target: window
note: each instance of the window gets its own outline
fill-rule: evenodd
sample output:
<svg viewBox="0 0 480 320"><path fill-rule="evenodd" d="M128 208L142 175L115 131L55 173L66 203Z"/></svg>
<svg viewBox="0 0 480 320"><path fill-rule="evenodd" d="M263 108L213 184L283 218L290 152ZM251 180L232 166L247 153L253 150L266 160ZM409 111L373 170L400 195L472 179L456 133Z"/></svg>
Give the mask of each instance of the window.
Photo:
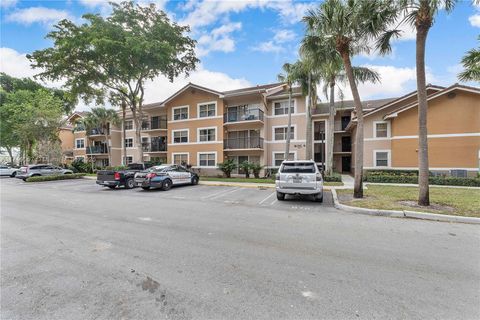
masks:
<svg viewBox="0 0 480 320"><path fill-rule="evenodd" d="M386 122L376 122L374 123L375 127L375 137L378 138L385 138L389 136L388 129L388 123Z"/></svg>
<svg viewBox="0 0 480 320"><path fill-rule="evenodd" d="M107 159L101 159L100 161L100 165L103 169L104 168L108 166L109 166L109 160Z"/></svg>
<svg viewBox="0 0 480 320"><path fill-rule="evenodd" d="M133 157L131 156L127 156L126 159L126 163L127 165L133 163Z"/></svg>
<svg viewBox="0 0 480 320"><path fill-rule="evenodd" d="M215 167L216 165L216 153L199 153L198 164L201 167Z"/></svg>
<svg viewBox="0 0 480 320"><path fill-rule="evenodd" d="M284 159L284 153L282 152L275 152L274 155L274 166L279 167L282 163ZM295 154L293 153L289 153L288 161L289 160L294 160L295 158Z"/></svg>
<svg viewBox="0 0 480 320"><path fill-rule="evenodd" d="M124 122L125 130L133 130L133 120L127 120Z"/></svg>
<svg viewBox="0 0 480 320"><path fill-rule="evenodd" d="M160 156L158 157L152 157L151 156L150 161L152 164L159 165L167 163L167 161L166 156Z"/></svg>
<svg viewBox="0 0 480 320"><path fill-rule="evenodd" d="M199 118L210 117L214 117L216 114L216 103L208 103L206 104L199 104L198 107L198 116Z"/></svg>
<svg viewBox="0 0 480 320"><path fill-rule="evenodd" d="M282 101L280 102L275 102L274 105L274 115L287 115L288 113L288 101ZM294 113L294 101L292 101L291 106L291 113Z"/></svg>
<svg viewBox="0 0 480 320"><path fill-rule="evenodd" d="M188 160L189 156L188 153L184 153L180 154L173 154L173 163L179 165L184 165L188 164L189 158Z"/></svg>
<svg viewBox="0 0 480 320"><path fill-rule="evenodd" d="M179 131L173 131L173 143L177 144L180 143L188 143L188 130L181 130Z"/></svg>
<svg viewBox="0 0 480 320"><path fill-rule="evenodd" d="M75 142L75 148L77 149L81 149L85 147L84 140L85 139L76 139Z"/></svg>
<svg viewBox="0 0 480 320"><path fill-rule="evenodd" d="M282 141L286 140L288 127L277 127L279 128L274 128L274 140L278 141ZM290 135L290 139L292 139L293 141L295 134L294 135L295 130L295 127L292 126L291 128Z"/></svg>
<svg viewBox="0 0 480 320"><path fill-rule="evenodd" d="M184 106L186 107L181 107L173 108L173 120L175 121L188 119L188 106Z"/></svg>
<svg viewBox="0 0 480 320"><path fill-rule="evenodd" d="M375 166L378 167L388 167L389 165L389 151L375 151Z"/></svg>
<svg viewBox="0 0 480 320"><path fill-rule="evenodd" d="M133 146L133 138L126 138L125 141L125 147L130 148L134 147Z"/></svg>
<svg viewBox="0 0 480 320"><path fill-rule="evenodd" d="M198 141L203 142L211 141L215 141L216 137L216 129L214 128L207 128L203 129L199 129L198 134L199 132Z"/></svg>
<svg viewBox="0 0 480 320"><path fill-rule="evenodd" d="M141 137L142 146L143 150L144 151L148 152L150 148L148 147L150 147L149 138L147 137Z"/></svg>

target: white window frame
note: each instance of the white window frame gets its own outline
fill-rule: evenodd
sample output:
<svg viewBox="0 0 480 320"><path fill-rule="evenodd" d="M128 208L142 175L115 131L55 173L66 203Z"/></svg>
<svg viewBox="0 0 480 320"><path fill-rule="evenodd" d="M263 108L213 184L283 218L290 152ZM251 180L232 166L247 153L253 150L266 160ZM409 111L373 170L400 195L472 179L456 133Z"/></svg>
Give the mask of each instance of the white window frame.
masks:
<svg viewBox="0 0 480 320"><path fill-rule="evenodd" d="M217 142L218 134L217 136L218 132L217 127L203 127L201 128L197 128L197 143L203 143L201 144L212 143ZM203 130L211 130L209 129L214 129L215 131L215 140L209 141L200 141L200 131Z"/></svg>
<svg viewBox="0 0 480 320"><path fill-rule="evenodd" d="M134 146L135 142L134 141L135 139L131 137L126 137L124 140L125 147L128 149L132 149L135 148L135 144ZM126 144L126 140L132 140L132 145L131 147L127 147Z"/></svg>
<svg viewBox="0 0 480 320"><path fill-rule="evenodd" d="M215 151L211 151L205 152L207 151L203 151L201 152L197 152L197 167L202 168L216 168L217 166L217 152ZM215 160L214 166L201 166L200 163L200 155L204 155L207 154L214 154L215 156Z"/></svg>
<svg viewBox="0 0 480 320"><path fill-rule="evenodd" d="M286 114L276 115L275 112L275 103L279 103L286 102L288 105L288 99L284 99L280 100L272 101L272 117L283 117L288 116L288 111ZM292 115L297 114L297 106L296 99L294 98L292 98L292 102L293 110Z"/></svg>
<svg viewBox="0 0 480 320"><path fill-rule="evenodd" d="M275 129L279 128L283 128L288 129L288 125L281 125L277 126L272 126L272 137L271 141L278 142L285 142L286 140L287 139L281 140L276 140L275 137ZM291 127L293 128L294 132L294 136L292 140L296 140L297 138L297 131L296 124L292 124ZM285 134L285 139L286 137L286 132Z"/></svg>
<svg viewBox="0 0 480 320"><path fill-rule="evenodd" d="M129 155L128 154L125 158L125 165L126 165L130 164L134 162L134 160L133 156ZM131 160L129 163L128 159L131 158Z"/></svg>
<svg viewBox="0 0 480 320"><path fill-rule="evenodd" d="M188 105L184 105L182 106L172 107L172 117L171 121L178 122L182 121L186 121L186 120L190 119L190 106ZM176 120L174 119L175 111L176 110L181 109L185 109L183 108L187 108L187 117L186 119L182 119Z"/></svg>
<svg viewBox="0 0 480 320"><path fill-rule="evenodd" d="M373 159L374 161L373 166L376 168L390 168L391 166L391 151L390 149L387 149L383 150L373 150ZM387 153L387 166L377 166L377 154L378 152L382 152Z"/></svg>
<svg viewBox="0 0 480 320"><path fill-rule="evenodd" d="M175 164L175 156L178 155L187 155L187 164L191 163L190 162L190 160L189 153L187 152L178 152L176 153L172 153L171 156L171 160L172 164Z"/></svg>
<svg viewBox="0 0 480 320"><path fill-rule="evenodd" d="M179 145L184 144L186 144L190 142L190 140L189 129L187 128L183 129L176 129L171 131L172 133L171 144ZM181 132L183 131L187 131L187 142L180 142L176 143L174 140L174 133L177 132Z"/></svg>
<svg viewBox="0 0 480 320"><path fill-rule="evenodd" d="M276 154L280 154L284 155L285 152L283 151L273 151L272 154L272 166L273 168L277 168L280 166L276 166L275 163L275 156ZM293 153L294 155L294 161L297 160L297 151L291 151L288 153Z"/></svg>
<svg viewBox="0 0 480 320"><path fill-rule="evenodd" d="M85 148L85 138L76 138L75 141L75 148L76 150L80 150ZM83 147L79 148L77 146L77 141L81 141L79 140L83 141Z"/></svg>
<svg viewBox="0 0 480 320"><path fill-rule="evenodd" d="M391 132L390 121L373 121L373 137L376 139L390 139L391 137ZM377 129L376 131L377 124L387 124L387 136L385 137L377 137Z"/></svg>
<svg viewBox="0 0 480 320"><path fill-rule="evenodd" d="M216 111L218 110L217 105L217 101L209 101L211 102L206 102L198 103L197 106L197 118L200 119L209 119L214 118L216 117L218 112ZM208 105L210 104L214 104L215 106L215 114L212 116L200 117L200 106L204 105ZM208 111L207 112L208 114Z"/></svg>
<svg viewBox="0 0 480 320"><path fill-rule="evenodd" d="M135 129L135 123L133 119L127 119L126 118L125 123L127 122L131 122L132 124L132 129L124 129L127 131L134 131Z"/></svg>

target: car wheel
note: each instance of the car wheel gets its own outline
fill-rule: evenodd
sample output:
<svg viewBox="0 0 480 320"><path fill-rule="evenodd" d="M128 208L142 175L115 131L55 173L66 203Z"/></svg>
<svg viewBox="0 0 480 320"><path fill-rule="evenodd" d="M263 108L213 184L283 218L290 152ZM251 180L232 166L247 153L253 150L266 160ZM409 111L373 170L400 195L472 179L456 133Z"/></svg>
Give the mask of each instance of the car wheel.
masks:
<svg viewBox="0 0 480 320"><path fill-rule="evenodd" d="M126 189L130 189L134 188L134 180L132 178L128 178L130 179L127 179L125 183L125 187Z"/></svg>
<svg viewBox="0 0 480 320"><path fill-rule="evenodd" d="M148 190L151 188L147 186L145 187L140 187L144 190Z"/></svg>
<svg viewBox="0 0 480 320"><path fill-rule="evenodd" d="M115 187L117 186L108 186L108 188L113 189L117 188Z"/></svg>
<svg viewBox="0 0 480 320"><path fill-rule="evenodd" d="M316 194L314 197L314 199L317 203L318 202L322 203L323 201L323 193L318 193L320 194Z"/></svg>
<svg viewBox="0 0 480 320"><path fill-rule="evenodd" d="M18 173L14 172L9 176L13 178L17 176L15 175Z"/></svg>
<svg viewBox="0 0 480 320"><path fill-rule="evenodd" d="M199 178L197 176L193 176L195 177L192 177L192 181L191 182L192 185L197 185L199 182Z"/></svg>
<svg viewBox="0 0 480 320"><path fill-rule="evenodd" d="M65 172L67 173L63 173L66 175L73 174L70 172Z"/></svg>
<svg viewBox="0 0 480 320"><path fill-rule="evenodd" d="M285 194L280 192L277 192L276 195L277 195L277 199L281 201L285 200Z"/></svg>
<svg viewBox="0 0 480 320"><path fill-rule="evenodd" d="M172 181L170 179L166 179L165 181L164 179L162 186L162 190L166 191L171 189L172 185Z"/></svg>

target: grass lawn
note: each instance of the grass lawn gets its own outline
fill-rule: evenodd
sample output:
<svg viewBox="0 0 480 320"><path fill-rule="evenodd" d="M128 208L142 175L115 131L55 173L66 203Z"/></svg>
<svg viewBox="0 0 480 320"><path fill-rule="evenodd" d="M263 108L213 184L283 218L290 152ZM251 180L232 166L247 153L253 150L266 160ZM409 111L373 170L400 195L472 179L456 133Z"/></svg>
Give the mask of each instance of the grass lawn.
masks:
<svg viewBox="0 0 480 320"><path fill-rule="evenodd" d="M339 201L344 204L354 206L365 208L393 210L401 210L418 211L463 216L480 217L480 190L453 188L440 188L430 187L430 196L431 206L427 208L416 206L416 202L418 197L418 187L381 186L369 185L368 189L364 189L364 199L352 199L353 190L337 190L339 197Z"/></svg>
<svg viewBox="0 0 480 320"><path fill-rule="evenodd" d="M262 178L257 179L255 178L246 178L234 177L230 178L208 177L201 177L202 182L203 181L209 181L230 182L236 182L255 183L259 183L274 184L275 180L274 179ZM324 182L325 187L326 186L343 186L343 182Z"/></svg>

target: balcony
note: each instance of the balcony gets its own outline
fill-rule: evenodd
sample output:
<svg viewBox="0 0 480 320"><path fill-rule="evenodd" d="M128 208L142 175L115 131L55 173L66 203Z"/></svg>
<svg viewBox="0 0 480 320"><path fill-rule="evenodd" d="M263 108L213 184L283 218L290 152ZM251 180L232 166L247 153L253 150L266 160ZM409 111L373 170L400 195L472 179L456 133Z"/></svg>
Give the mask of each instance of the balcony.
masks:
<svg viewBox="0 0 480 320"><path fill-rule="evenodd" d="M250 149L263 149L263 147L264 139L260 137L247 137L243 138L238 138L224 139L224 149L227 150Z"/></svg>
<svg viewBox="0 0 480 320"><path fill-rule="evenodd" d="M146 144L143 144L143 151L146 152L166 152L167 150L167 144L165 143L150 143Z"/></svg>
<svg viewBox="0 0 480 320"><path fill-rule="evenodd" d="M105 130L99 128L96 128L89 130L87 133L88 136L92 136L105 135ZM110 134L109 130L107 130L106 134L108 135Z"/></svg>
<svg viewBox="0 0 480 320"><path fill-rule="evenodd" d="M167 119L165 118L152 118L150 121L146 121L142 122L142 130L158 130L167 129Z"/></svg>
<svg viewBox="0 0 480 320"><path fill-rule="evenodd" d="M257 108L253 108L245 111L246 110L238 110L234 108L232 109L234 110L228 110L224 115L224 122L225 124L230 123L240 122L253 121L258 121L263 122L264 120L264 113L261 109Z"/></svg>
<svg viewBox="0 0 480 320"><path fill-rule="evenodd" d="M86 154L108 154L107 147L103 145L101 146L94 146L86 147Z"/></svg>

